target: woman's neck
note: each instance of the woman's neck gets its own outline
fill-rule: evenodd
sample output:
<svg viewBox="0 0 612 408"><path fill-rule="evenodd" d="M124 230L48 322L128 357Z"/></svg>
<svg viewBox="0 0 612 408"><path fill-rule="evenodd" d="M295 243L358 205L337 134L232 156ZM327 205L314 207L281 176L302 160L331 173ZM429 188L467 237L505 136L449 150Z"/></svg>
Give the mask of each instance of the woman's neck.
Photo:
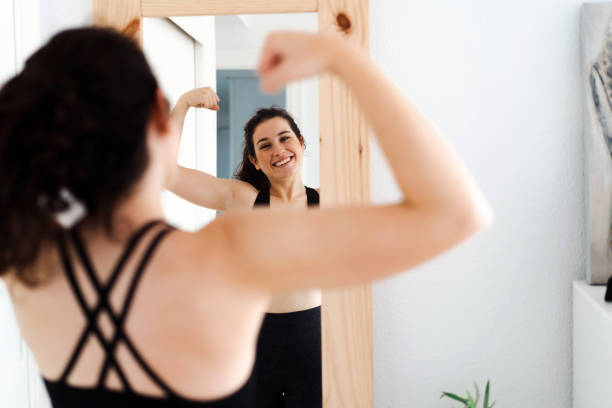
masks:
<svg viewBox="0 0 612 408"><path fill-rule="evenodd" d="M291 179L281 180L271 182L270 190L270 194L275 197L285 202L289 202L296 197L304 194L304 188L303 181L299 175Z"/></svg>
<svg viewBox="0 0 612 408"><path fill-rule="evenodd" d="M133 232L137 228L143 224L154 219L164 219L164 214L162 204L162 190L161 185L154 177L150 177L150 174L146 174L133 188L127 197L119 203L112 216L113 233L112 234L115 239L122 240L127 239ZM83 225L84 233L97 233L103 226L97 223Z"/></svg>
<svg viewBox="0 0 612 408"><path fill-rule="evenodd" d="M164 219L164 214L162 206L161 191L153 192L143 193L137 193L132 195L118 207L113 218L114 224L117 228L117 232L121 234L124 229L126 234L130 235L133 230L143 224L154 219Z"/></svg>

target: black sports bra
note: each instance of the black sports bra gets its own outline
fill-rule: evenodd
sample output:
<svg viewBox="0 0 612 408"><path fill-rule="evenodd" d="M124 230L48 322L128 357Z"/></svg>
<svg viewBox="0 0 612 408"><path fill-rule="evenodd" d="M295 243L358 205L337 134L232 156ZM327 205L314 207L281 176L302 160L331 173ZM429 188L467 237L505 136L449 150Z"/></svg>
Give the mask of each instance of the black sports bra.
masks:
<svg viewBox="0 0 612 408"><path fill-rule="evenodd" d="M212 401L199 401L183 398L171 389L152 369L124 331L124 324L139 281L143 274L146 266L159 243L173 228L161 221L152 221L139 228L130 238L107 283L102 283L97 277L78 231L74 229L59 238L59 248L66 275L81 308L87 320L87 324L81 335L65 369L59 379L55 381L44 380L52 403L55 408L70 408L83 407L94 408L111 407L115 408L143 406L149 407L224 408L249 407L252 400L248 384L230 396ZM96 386L92 388L77 387L68 384L67 380L90 336L94 336L103 348L105 355ZM158 224L163 225L147 246L132 278L120 313L116 313L110 306L109 301L110 294L132 252L148 231ZM119 344L124 344L134 359L151 380L165 393L165 397L151 397L138 394L134 391L115 356L115 352ZM72 240L78 259L82 264L87 276L97 293L98 299L97 303L93 308L89 307L77 282L66 244L67 239ZM96 322L100 313L106 313L114 325L114 333L109 340L102 333ZM111 371L115 372L122 385L122 391L111 390L105 387L107 377Z"/></svg>
<svg viewBox="0 0 612 408"><path fill-rule="evenodd" d="M270 193L269 189L263 189L265 190L260 190L253 205L254 206L270 206ZM309 207L314 206L319 206L319 194L316 190L309 187L305 186L307 197L307 203Z"/></svg>

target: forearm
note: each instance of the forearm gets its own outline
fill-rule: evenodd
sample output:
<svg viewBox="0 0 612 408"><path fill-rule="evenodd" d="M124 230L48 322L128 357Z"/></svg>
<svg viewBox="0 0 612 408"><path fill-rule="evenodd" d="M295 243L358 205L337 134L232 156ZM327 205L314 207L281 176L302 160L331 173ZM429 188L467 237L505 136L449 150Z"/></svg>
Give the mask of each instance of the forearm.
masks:
<svg viewBox="0 0 612 408"><path fill-rule="evenodd" d="M457 155L441 136L437 128L415 108L361 51L344 43L342 47L337 45L331 54L331 69L343 78L354 94L372 127L389 162L407 203L413 206L439 206L443 208L449 204L455 207L465 206L459 209L480 211L488 214L488 208L469 173Z"/></svg>
<svg viewBox="0 0 612 408"><path fill-rule="evenodd" d="M170 120L174 122L180 134L182 135L185 117L189 108L187 101L182 97L180 97L170 115Z"/></svg>

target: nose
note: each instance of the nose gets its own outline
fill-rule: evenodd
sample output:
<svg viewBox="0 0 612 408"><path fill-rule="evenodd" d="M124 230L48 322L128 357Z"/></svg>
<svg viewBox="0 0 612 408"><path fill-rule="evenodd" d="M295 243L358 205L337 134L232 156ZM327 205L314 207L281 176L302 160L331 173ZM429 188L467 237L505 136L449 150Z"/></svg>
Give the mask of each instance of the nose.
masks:
<svg viewBox="0 0 612 408"><path fill-rule="evenodd" d="M273 155L277 155L281 154L284 150L283 146L278 143L273 143L272 146L272 151Z"/></svg>

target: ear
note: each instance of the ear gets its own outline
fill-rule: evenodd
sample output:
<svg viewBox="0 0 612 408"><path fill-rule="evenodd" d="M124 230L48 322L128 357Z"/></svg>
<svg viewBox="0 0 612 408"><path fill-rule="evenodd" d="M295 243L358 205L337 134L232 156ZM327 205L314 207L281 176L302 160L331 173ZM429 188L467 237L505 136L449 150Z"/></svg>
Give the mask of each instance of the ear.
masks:
<svg viewBox="0 0 612 408"><path fill-rule="evenodd" d="M258 166L256 158L252 157L254 156L249 155L248 157L250 162L251 162L256 169L256 170L260 170L260 167Z"/></svg>
<svg viewBox="0 0 612 408"><path fill-rule="evenodd" d="M155 98L151 109L150 118L150 125L159 133L166 134L169 130L169 105L167 100L159 88L158 88L156 92Z"/></svg>

